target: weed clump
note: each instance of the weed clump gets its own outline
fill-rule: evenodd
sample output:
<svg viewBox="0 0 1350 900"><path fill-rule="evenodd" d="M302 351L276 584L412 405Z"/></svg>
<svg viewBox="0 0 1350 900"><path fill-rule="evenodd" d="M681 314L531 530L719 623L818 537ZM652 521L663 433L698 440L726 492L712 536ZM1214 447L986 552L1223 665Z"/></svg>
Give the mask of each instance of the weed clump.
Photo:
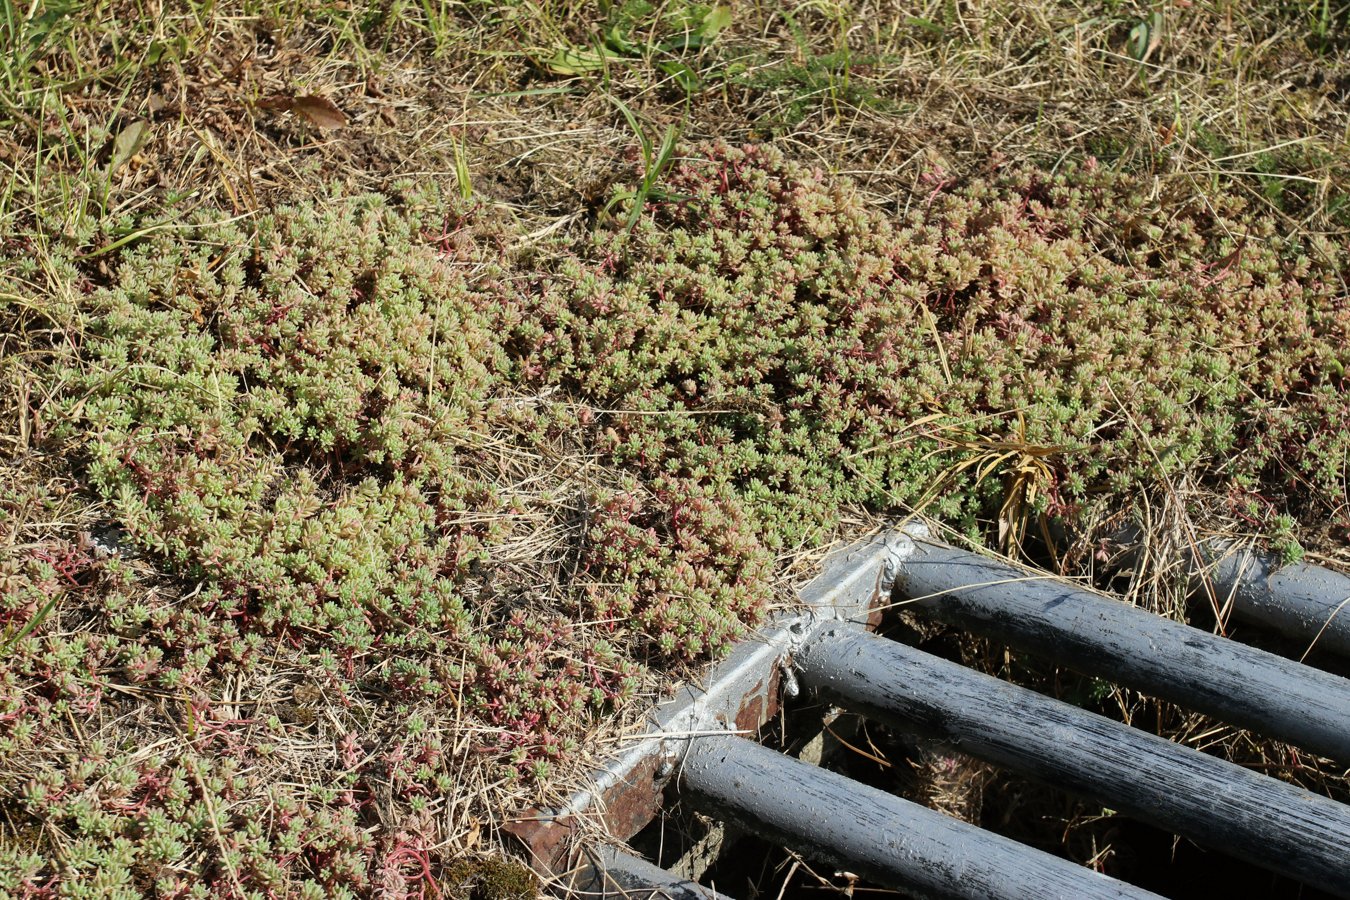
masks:
<svg viewBox="0 0 1350 900"><path fill-rule="evenodd" d="M263 218L249 232L233 224L203 224L192 242L153 245L126 256L114 284L92 296L71 421L86 430L89 476L132 542L202 585L190 602L147 612L143 645L175 660L151 679L175 690L195 688L209 667L246 671L274 639L324 656L339 670L409 701L447 702L460 689L473 694L486 677L497 691L480 699L516 725L583 715L585 705L512 688L550 671L546 648L559 627L522 613L508 619L520 642L506 649L483 633L480 611L466 593L470 570L489 561L486 547L502 539L512 517L483 451L506 416L495 409L508 361L497 338L493 308L502 301L501 273L455 249L452 235L433 236L414 210L400 210L369 196L329 210L283 210ZM514 679L492 681L501 667L513 667Z"/></svg>
<svg viewBox="0 0 1350 900"><path fill-rule="evenodd" d="M552 291L541 295L528 369L608 410L605 435L613 458L653 477L685 479L720 492L767 548L779 551L817 542L849 504L892 510L935 501L934 511L979 535L995 519L1003 535L1020 534L1028 516L1051 514L1072 519L1099 501L1119 502L1138 490L1177 478L1195 478L1262 523L1281 513L1348 526L1343 473L1346 345L1350 319L1344 300L1345 250L1317 237L1294 239L1232 197L1172 205L1150 198L1141 181L1086 163L1051 174L1015 168L958 183L936 173L898 215L867 206L847 182L792 164L769 147L716 148L673 169L665 193L618 255L602 236L592 261L568 261ZM1012 490L1028 502L1008 505Z"/></svg>
<svg viewBox="0 0 1350 900"><path fill-rule="evenodd" d="M555 499L519 488L509 454L545 453L546 413L515 396L503 343L515 289L463 212L429 193L398 198L363 196L269 213L245 224L203 214L179 233L134 247L61 313L64 332L78 338L48 354L45 376L60 386L45 443L72 448L102 509L90 532L116 525L117 541L51 539L6 565L0 636L7 652L0 680L0 756L15 824L41 832L37 851L5 842L0 867L13 890L88 883L98 896L194 896L195 884L334 897L429 876L433 847L463 838L440 812L481 819L546 781L554 765L576 765L577 739L635 695L642 671L636 659L594 636L540 569L514 568L491 548L530 541L536 520L549 520ZM98 735L98 754L86 746L85 726Z"/></svg>

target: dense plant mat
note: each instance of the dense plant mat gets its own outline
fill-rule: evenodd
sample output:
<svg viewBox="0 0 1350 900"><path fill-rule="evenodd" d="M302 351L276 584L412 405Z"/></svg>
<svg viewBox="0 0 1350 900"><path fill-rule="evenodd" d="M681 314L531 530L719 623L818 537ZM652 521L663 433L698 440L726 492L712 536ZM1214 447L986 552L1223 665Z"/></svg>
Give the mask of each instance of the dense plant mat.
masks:
<svg viewBox="0 0 1350 900"><path fill-rule="evenodd" d="M0 292L5 458L0 496L0 896L521 896L533 889L520 870L490 857L509 811L556 799L665 683L716 657L783 603L819 548L886 518L933 513L960 537L1088 575L1115 517L1161 521L1178 547L1205 527L1266 538L1287 554L1337 560L1350 533L1347 252L1336 200L1334 33L1279 10L1246 24L1324 78L1297 96L1330 125L1248 170L1196 175L1193 144L1150 134L1146 160L1119 120L1101 123L1098 144L1049 138L1013 159L980 143L991 134L1016 144L1031 113L978 94L970 80L1014 51L995 35L1055 37L1069 11L973 24L957 13L864 34L812 6L787 14L685 4L605 6L602 44L587 43L576 9L473 5L357 20L335 11L222 17L193 8L146 20L120 7L82 23L67 9L6 18L4 37L27 54L12 66ZM852 176L828 170L888 160L916 119L902 86L908 53L952 77L921 95L945 110L971 100L990 115L975 139L950 124L902 167ZM1103 46L1123 53L1127 102L1152 111L1159 22L1150 17L1092 25ZM525 117L594 137L582 153L541 139L517 159L496 131ZM430 83L472 71L483 80L472 122L450 122ZM1164 551L1134 583L1135 599L1175 613ZM1197 61L1197 47L1231 12L1176 31L1173 62ZM336 102L296 82L361 76L366 93ZM966 70L942 55L969 42ZM1315 763L1287 777L1317 782Z"/></svg>
<svg viewBox="0 0 1350 900"><path fill-rule="evenodd" d="M1350 313L1340 293L1345 251L1324 241L1289 239L1240 204L1163 208L1130 179L1088 163L1053 175L1017 169L936 189L904 214L868 209L850 183L791 164L770 147L690 147L636 228L514 259L455 202L425 191L343 198L239 221L203 216L125 251L108 277L53 313L70 339L49 349L39 373L55 390L44 440L61 444L102 508L90 536L33 546L8 564L4 756L16 778L10 816L41 835L34 847L7 845L15 888L51 866L174 893L184 863L214 849L211 872L261 890L297 882L356 889L437 844L465 768L524 791L576 757L587 728L632 700L649 672L718 655L773 603L778 555L827 541L849 507L898 513L924 504L977 536L988 514L1008 540L1039 514L1067 517L1182 478L1227 499L1236 515L1251 504L1344 530L1343 479ZM36 276L21 257L9 260L19 279ZM491 814L466 798L465 818Z"/></svg>

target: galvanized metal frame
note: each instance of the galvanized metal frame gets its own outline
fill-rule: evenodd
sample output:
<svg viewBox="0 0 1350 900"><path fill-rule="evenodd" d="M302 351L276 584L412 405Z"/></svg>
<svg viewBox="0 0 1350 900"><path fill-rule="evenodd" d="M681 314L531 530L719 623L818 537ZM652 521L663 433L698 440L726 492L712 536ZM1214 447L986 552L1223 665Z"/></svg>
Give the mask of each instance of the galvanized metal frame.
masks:
<svg viewBox="0 0 1350 900"><path fill-rule="evenodd" d="M776 618L696 683L682 685L650 714L647 731L596 771L592 781L558 809L536 809L508 825L546 870L582 872L598 890L708 900L709 890L609 846L579 865L574 838L583 832L625 842L656 816L671 778L695 806L807 852L845 863L886 883L934 896L1143 897L1152 895L763 748L747 738L779 712L779 696L798 694L797 665L806 684L826 699L901 727L958 742L971 754L1102 800L1202 842L1209 819L1236 803L1236 823L1219 821L1220 842L1271 868L1350 898L1350 879L1339 862L1350 857L1350 808L1257 775L1074 708L868 634L893 591L941 618L1018 646L1338 757L1350 746L1350 683L1038 575L1028 582L1019 570L931 541L922 525L873 537L829 557L821 574L800 592L801 606ZM1008 718L981 697L1007 690L1033 725ZM1319 571L1293 582L1326 594L1344 586ZM1232 679L1283 690L1234 701ZM1106 782L1088 769L1122 751L1133 764L1111 768ZM1232 591L1258 592L1260 584L1221 567ZM870 825L851 825L849 805L867 809ZM1045 722L1055 723L1054 741L1036 731Z"/></svg>
<svg viewBox="0 0 1350 900"><path fill-rule="evenodd" d="M652 710L647 731L596 771L589 784L556 809L533 809L509 821L503 829L521 840L539 866L548 871L565 871L574 852L573 840L584 828L625 842L649 823L661 809L663 790L696 736L734 732L752 734L778 713L780 693L795 694L795 680L786 662L807 636L825 622L850 622L865 626L877 622L876 606L889 600L891 584L904 558L914 547L910 535L887 531L841 549L825 559L821 573L799 592L800 606L774 618L696 682L679 686L674 696Z"/></svg>

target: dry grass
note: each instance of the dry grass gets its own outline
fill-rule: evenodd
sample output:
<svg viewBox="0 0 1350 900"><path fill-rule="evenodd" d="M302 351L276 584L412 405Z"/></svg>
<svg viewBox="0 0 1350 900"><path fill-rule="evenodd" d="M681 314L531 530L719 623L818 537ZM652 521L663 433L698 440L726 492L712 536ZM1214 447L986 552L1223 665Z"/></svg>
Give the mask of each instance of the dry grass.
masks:
<svg viewBox="0 0 1350 900"><path fill-rule="evenodd" d="M1050 167L1070 156L1091 154L1203 192L1223 188L1283 207L1299 227L1340 233L1346 185L1347 65L1342 48L1310 49L1312 20L1223 3L1200 3L1167 10L1146 61L1132 60L1127 44L1138 16L1123 5L1113 13L1069 3L946 5L916 11L902 5L863 2L732 6L732 23L701 51L659 50L659 38L679 33L676 3L638 17L624 28L638 55L615 58L605 69L569 76L548 71L546 60L564 46L587 47L623 16L592 4L444 5L444 16L429 24L422 10L399 6L397 21L319 6L215 11L204 17L172 5L111 6L72 28L38 71L25 73L16 133L5 153L17 179L55 172L83 161L73 147L38 146L61 99L70 132L104 137L140 116L153 126L147 141L115 177L113 212L143 208L179 191L195 202L222 202L242 212L305 194L314 180L340 180L357 189L380 186L396 176L454 180L456 147L465 155L474 191L543 224L601 205L628 168L623 158L635 138L609 97L622 98L656 134L674 124L687 139L772 139L828 170L856 178L880 202L904 206L926 174L951 177L1029 158ZM345 127L320 129L294 113L263 107L277 95L325 96L345 114ZM679 60L699 72L701 83L690 92L659 66ZM61 80L73 74L81 86L72 92Z"/></svg>

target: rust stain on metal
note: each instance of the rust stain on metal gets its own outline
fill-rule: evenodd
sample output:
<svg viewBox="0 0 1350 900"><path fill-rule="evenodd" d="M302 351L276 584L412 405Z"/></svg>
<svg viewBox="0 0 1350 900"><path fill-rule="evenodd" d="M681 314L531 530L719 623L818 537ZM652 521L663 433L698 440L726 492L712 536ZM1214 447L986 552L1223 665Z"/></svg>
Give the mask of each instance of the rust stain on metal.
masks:
<svg viewBox="0 0 1350 900"><path fill-rule="evenodd" d="M736 717L735 722L736 729L743 732L756 732L766 717L764 711L765 704L761 696L756 695L748 699L741 707Z"/></svg>
<svg viewBox="0 0 1350 900"><path fill-rule="evenodd" d="M745 694L737 710L734 722L736 730L751 732L756 731L778 713L780 692L781 673L775 668L770 673L767 680L762 679Z"/></svg>
<svg viewBox="0 0 1350 900"><path fill-rule="evenodd" d="M767 705L763 722L766 722L780 711L781 699L783 695L782 680L782 670L776 665L770 672L765 694Z"/></svg>
<svg viewBox="0 0 1350 900"><path fill-rule="evenodd" d="M643 758L623 779L602 793L592 808L603 811L601 817L608 833L623 840L633 837L655 817L661 806L663 786L657 776L661 761L659 756ZM502 830L512 835L527 848L536 865L546 870L556 870L566 862L569 840L576 829L577 821L574 816L555 817L536 808L528 811L519 818L504 825Z"/></svg>
<svg viewBox="0 0 1350 900"><path fill-rule="evenodd" d="M537 809L530 809L520 818L503 825L502 830L519 840L529 852L534 866L543 870L552 870L565 860L568 841L573 832L572 817L554 818Z"/></svg>
<svg viewBox="0 0 1350 900"><path fill-rule="evenodd" d="M883 575L879 574L866 608L868 613L864 626L870 631L875 631L882 625L885 609L889 598L887 592L883 590Z"/></svg>
<svg viewBox="0 0 1350 900"><path fill-rule="evenodd" d="M653 819L661 806L663 785L658 782L657 774L662 760L657 756L651 756L642 760L623 780L604 794L604 818L610 834L625 840L635 835Z"/></svg>

